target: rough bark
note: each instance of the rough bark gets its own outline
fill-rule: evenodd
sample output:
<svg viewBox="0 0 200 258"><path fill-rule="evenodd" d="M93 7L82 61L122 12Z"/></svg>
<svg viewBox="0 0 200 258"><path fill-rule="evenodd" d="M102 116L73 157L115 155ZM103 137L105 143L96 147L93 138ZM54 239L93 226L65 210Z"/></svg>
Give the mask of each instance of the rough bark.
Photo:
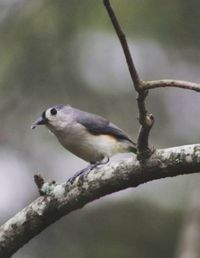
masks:
<svg viewBox="0 0 200 258"><path fill-rule="evenodd" d="M45 195L39 197L29 205L0 227L0 257L5 258L9 257L32 238L38 234L51 224L63 216L68 214L73 211L81 208L88 203L103 196L131 187L136 187L139 185L152 180L186 174L192 174L200 171L200 144L195 145L188 145L166 149L156 150L150 158L141 163L137 160L135 156L130 158L106 165L102 167L92 170L89 174L82 177L78 177L73 184L66 183L62 184L58 184L54 182L50 183L44 183L40 190Z"/></svg>

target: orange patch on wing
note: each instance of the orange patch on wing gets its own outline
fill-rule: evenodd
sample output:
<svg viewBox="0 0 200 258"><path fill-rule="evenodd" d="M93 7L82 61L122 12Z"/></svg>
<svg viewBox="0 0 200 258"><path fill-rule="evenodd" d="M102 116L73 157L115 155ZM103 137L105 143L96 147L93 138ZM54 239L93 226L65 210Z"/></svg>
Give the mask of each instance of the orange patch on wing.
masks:
<svg viewBox="0 0 200 258"><path fill-rule="evenodd" d="M114 135L108 134L103 134L99 136L104 136L111 140L117 141L117 139Z"/></svg>

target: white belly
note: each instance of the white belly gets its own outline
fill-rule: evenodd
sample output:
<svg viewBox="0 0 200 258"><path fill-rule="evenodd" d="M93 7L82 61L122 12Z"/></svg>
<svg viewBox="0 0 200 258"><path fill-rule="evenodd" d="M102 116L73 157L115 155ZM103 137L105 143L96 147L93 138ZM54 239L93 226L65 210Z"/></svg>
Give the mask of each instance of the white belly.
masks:
<svg viewBox="0 0 200 258"><path fill-rule="evenodd" d="M123 142L118 142L114 137L107 135L93 135L88 133L84 127L80 128L81 125L75 125L77 126L70 129L64 132L59 133L57 132L55 133L59 141L64 147L65 148L77 156L89 162L93 162L100 161L105 157L109 157L119 152L125 152L125 146Z"/></svg>

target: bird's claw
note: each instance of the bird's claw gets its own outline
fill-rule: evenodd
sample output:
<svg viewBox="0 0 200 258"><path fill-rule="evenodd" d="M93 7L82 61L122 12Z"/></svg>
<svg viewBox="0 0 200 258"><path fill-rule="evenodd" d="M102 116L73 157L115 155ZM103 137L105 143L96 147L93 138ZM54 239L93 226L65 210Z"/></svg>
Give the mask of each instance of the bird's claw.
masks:
<svg viewBox="0 0 200 258"><path fill-rule="evenodd" d="M95 167L94 164L93 165L89 165L89 166L85 168L80 171L76 172L74 176L73 176L67 180L67 183L73 184L76 178L87 174Z"/></svg>
<svg viewBox="0 0 200 258"><path fill-rule="evenodd" d="M104 165L108 163L109 162L109 158L107 157L106 156L106 160L102 162L102 161L100 162L92 163L88 166L80 171L79 171L73 176L67 180L67 184L68 183L74 184L73 183L77 177L79 177L87 174L92 170L100 165Z"/></svg>

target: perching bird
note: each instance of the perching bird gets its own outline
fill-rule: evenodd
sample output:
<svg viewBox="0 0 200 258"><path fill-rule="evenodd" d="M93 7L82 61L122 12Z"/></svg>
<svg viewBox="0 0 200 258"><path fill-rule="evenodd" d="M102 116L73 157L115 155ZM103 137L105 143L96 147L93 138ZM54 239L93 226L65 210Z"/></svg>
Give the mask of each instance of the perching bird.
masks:
<svg viewBox="0 0 200 258"><path fill-rule="evenodd" d="M98 165L107 163L110 157L118 153L130 152L137 153L136 145L126 134L126 133L103 117L76 109L68 105L59 104L49 108L43 112L41 117L36 120L31 127L33 130L38 125L45 125L57 138L62 146L77 156L90 163L90 164L87 168L80 171L71 179L71 183L79 175L89 171ZM106 162L103 160L106 159Z"/></svg>

